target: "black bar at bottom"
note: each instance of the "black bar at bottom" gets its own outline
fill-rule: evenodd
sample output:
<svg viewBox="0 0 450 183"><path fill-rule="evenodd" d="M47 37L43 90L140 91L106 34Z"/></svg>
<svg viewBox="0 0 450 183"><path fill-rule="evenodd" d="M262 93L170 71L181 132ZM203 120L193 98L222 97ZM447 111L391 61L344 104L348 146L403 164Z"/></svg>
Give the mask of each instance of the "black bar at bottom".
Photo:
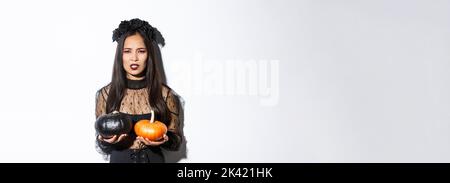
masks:
<svg viewBox="0 0 450 183"><path fill-rule="evenodd" d="M86 183L97 180L101 182L112 180L117 181L129 181L156 182L156 180L164 180L164 182L279 182L309 180L355 180L364 181L380 180L384 181L391 180L402 180L433 179L446 180L450 178L450 164L446 163L401 163L397 164L393 163L280 163L186 163L164 164L110 164L62 163L16 163L6 163L0 164L1 174L5 180L10 176L15 180L20 179L45 180L76 181Z"/></svg>

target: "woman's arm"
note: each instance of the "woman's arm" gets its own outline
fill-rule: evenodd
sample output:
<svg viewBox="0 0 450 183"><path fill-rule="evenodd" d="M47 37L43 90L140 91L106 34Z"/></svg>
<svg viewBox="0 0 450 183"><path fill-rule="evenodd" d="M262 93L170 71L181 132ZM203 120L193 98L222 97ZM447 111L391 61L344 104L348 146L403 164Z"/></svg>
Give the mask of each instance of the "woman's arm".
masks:
<svg viewBox="0 0 450 183"><path fill-rule="evenodd" d="M108 94L107 87L103 87L103 88L97 91L95 99L96 103L95 112L96 119L97 119L101 116L106 114L106 101ZM96 148L98 152L106 156L112 151L112 144L108 143L103 140L102 139L97 132L95 133L96 139Z"/></svg>
<svg viewBox="0 0 450 183"><path fill-rule="evenodd" d="M171 151L178 151L183 141L183 137L181 128L183 109L183 107L180 101L180 97L175 94L170 88L166 88L168 92L164 92L163 95L166 101L166 104L169 110L171 118L171 120L168 126L168 130L167 135L169 137L167 142L161 145L164 148Z"/></svg>

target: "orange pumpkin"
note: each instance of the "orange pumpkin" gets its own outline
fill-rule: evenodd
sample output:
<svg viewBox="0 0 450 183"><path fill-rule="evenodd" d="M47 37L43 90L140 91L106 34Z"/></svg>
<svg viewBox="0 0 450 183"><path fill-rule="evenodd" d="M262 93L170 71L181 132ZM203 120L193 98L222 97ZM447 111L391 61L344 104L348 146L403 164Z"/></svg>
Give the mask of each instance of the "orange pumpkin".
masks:
<svg viewBox="0 0 450 183"><path fill-rule="evenodd" d="M152 141L157 141L161 139L167 131L167 126L163 123L159 121L154 121L154 112L155 111L151 110L151 118L150 120L144 119L137 122L134 127L134 132L135 130L136 135L146 138Z"/></svg>

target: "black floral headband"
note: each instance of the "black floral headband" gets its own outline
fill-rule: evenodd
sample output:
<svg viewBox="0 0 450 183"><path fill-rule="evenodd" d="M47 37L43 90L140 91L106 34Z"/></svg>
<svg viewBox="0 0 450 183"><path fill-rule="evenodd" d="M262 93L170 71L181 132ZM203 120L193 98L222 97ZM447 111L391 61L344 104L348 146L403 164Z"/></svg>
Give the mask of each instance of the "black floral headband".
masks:
<svg viewBox="0 0 450 183"><path fill-rule="evenodd" d="M121 21L118 28L116 28L113 32L113 37L112 35L113 42L118 40L124 35L128 32L138 32L145 35L141 35L146 37L150 40L154 41L158 44L159 44L163 46L165 45L165 41L163 37L159 31L154 27L153 27L146 21L135 18L128 21L127 20Z"/></svg>

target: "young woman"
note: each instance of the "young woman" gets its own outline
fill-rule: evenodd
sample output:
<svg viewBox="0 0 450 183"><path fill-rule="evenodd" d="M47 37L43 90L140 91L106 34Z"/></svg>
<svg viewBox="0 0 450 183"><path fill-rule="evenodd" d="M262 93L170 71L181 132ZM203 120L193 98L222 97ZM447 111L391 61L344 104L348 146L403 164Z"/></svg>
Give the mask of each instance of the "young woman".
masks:
<svg viewBox="0 0 450 183"><path fill-rule="evenodd" d="M138 19L134 19L127 21L122 21L117 29L113 30L113 41L118 42L114 62L111 82L97 91L96 96L96 119L103 115L116 111L129 116L132 120L133 126L138 120L151 118L151 109L155 114L155 119L164 123L169 128L166 134L160 141L153 141L136 135L133 130L127 134L116 135L111 137L106 137L96 134L96 143L98 151L104 155L105 159L109 159L110 163L137 163L141 162L152 163L161 163L165 162L161 149L162 148L173 151L178 150L183 140L180 129L180 115L182 112L182 106L180 103L180 97L169 87L165 83L165 78L160 55L159 45L164 46L164 39L158 30L145 21Z"/></svg>

